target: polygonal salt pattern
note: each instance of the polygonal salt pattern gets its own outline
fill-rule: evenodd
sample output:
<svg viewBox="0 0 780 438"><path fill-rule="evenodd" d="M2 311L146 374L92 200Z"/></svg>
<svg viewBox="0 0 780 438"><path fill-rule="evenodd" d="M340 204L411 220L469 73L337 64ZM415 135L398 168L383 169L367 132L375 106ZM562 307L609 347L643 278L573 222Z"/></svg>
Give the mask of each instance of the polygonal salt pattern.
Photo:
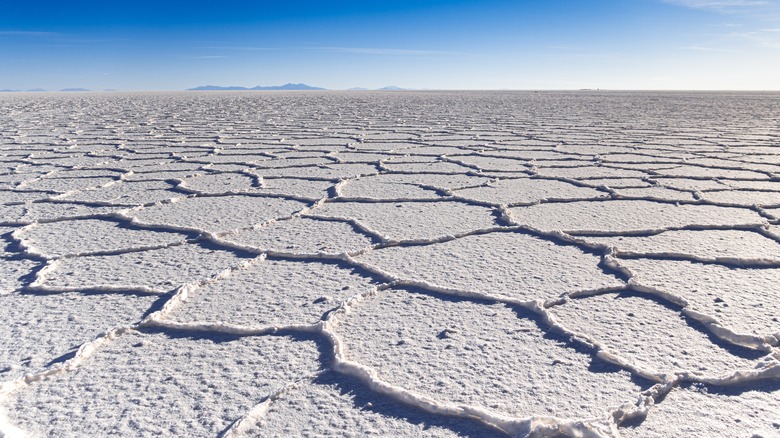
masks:
<svg viewBox="0 0 780 438"><path fill-rule="evenodd" d="M370 181L393 184L410 184L422 187L428 190L453 191L462 188L480 186L491 180L489 178L471 173L450 174L420 173L405 173L401 174L393 173L385 173L378 175L349 181L344 187L347 191L353 183ZM432 196L433 192L428 192L427 198Z"/></svg>
<svg viewBox="0 0 780 438"><path fill-rule="evenodd" d="M105 220L91 219L78 219L74 220L34 224L28 226L15 233L14 237L20 241L27 251L49 258L54 258L69 255L80 255L98 252L108 252L169 245L184 242L187 236L176 233L155 231L144 229L134 229L119 223Z"/></svg>
<svg viewBox="0 0 780 438"><path fill-rule="evenodd" d="M724 261L736 264L780 264L780 243L753 231L733 230L677 230L646 236L625 236L605 237L595 236L582 238L588 242L613 247L621 254L665 256L672 257L689 257L695 260Z"/></svg>
<svg viewBox="0 0 780 438"><path fill-rule="evenodd" d="M183 333L146 333L130 332L121 335L96 353L75 370L19 390L6 403L10 420L18 426L37 435L140 436L214 436L222 432L270 394L298 380L303 376L315 373L319 367L317 346L313 342L282 337L251 337L236 339L229 336L200 336L190 337Z"/></svg>
<svg viewBox="0 0 780 438"><path fill-rule="evenodd" d="M269 168L259 168L253 171L257 174L264 177L277 177L298 178L302 177L311 178L336 180L340 179L371 175L379 173L376 166L364 164L343 163L345 164L331 164L316 166Z"/></svg>
<svg viewBox="0 0 780 438"><path fill-rule="evenodd" d="M316 219L303 217L277 221L268 225L222 237L226 241L244 247L249 247L262 251L300 255L305 254L332 254L353 253L371 247L375 240L364 234L352 224L343 221Z"/></svg>
<svg viewBox="0 0 780 438"><path fill-rule="evenodd" d="M746 170L719 169L703 166L680 166L671 169L659 170L657 174L663 176L674 176L687 177L710 178L735 179L758 180L765 180L770 178L763 173Z"/></svg>
<svg viewBox="0 0 780 438"><path fill-rule="evenodd" d="M595 188L604 187L615 189L620 188L647 188L653 185L641 178L603 178L601 179L593 179L581 180L579 181L582 185Z"/></svg>
<svg viewBox="0 0 780 438"><path fill-rule="evenodd" d="M691 192L677 190L660 187L650 187L646 188L619 188L615 189L615 193L620 197L627 198L650 199L668 201L692 201L695 199L693 193Z"/></svg>
<svg viewBox="0 0 780 438"><path fill-rule="evenodd" d="M4 381L20 377L24 374L39 371L46 366L63 361L84 343L91 341L103 333L113 328L139 322L160 298L152 295L116 294L111 293L99 294L66 293L52 294L21 294L0 295L0 316L4 322L4 328L0 332L0 345L5 346L0 351L0 378Z"/></svg>
<svg viewBox="0 0 780 438"><path fill-rule="evenodd" d="M48 199L56 195L55 193L46 191L33 191L11 190L0 190L0 204L4 206L11 206L17 204L22 204L35 201Z"/></svg>
<svg viewBox="0 0 780 438"><path fill-rule="evenodd" d="M351 297L371 292L375 287L373 279L357 274L347 266L297 261L265 260L256 263L227 277L199 288L189 293L185 304L179 308L170 316L172 320L189 323L193 322L213 324L223 322L241 326L256 327L284 326L299 324L313 324L321 320L325 314Z"/></svg>
<svg viewBox="0 0 780 438"><path fill-rule="evenodd" d="M755 191L745 190L733 191L712 191L702 193L702 198L707 201L716 203L751 206L751 205L768 206L776 206L780 205L780 192Z"/></svg>
<svg viewBox="0 0 780 438"><path fill-rule="evenodd" d="M526 301L538 299L547 300L568 293L597 290L623 286L623 282L612 275L604 273L599 266L600 258L572 246L561 245L534 237L518 233L493 233L482 235L474 235L434 245L391 247L369 252L356 259L372 268L398 279L425 282L440 287Z"/></svg>
<svg viewBox="0 0 780 438"><path fill-rule="evenodd" d="M270 404L268 410L254 426L246 431L246 436L282 436L353 437L420 436L441 438L469 436L476 437L504 437L505 435L495 430L451 418L435 419L414 409L406 408L380 398L372 397L359 385L348 385L340 384L344 379L337 376L326 374L317 380L317 384L302 384L284 393Z"/></svg>
<svg viewBox="0 0 780 438"><path fill-rule="evenodd" d="M188 189L201 193L218 194L228 193L251 192L256 191L256 179L248 175L239 173L219 173L215 174L206 174L196 176L183 180L182 185Z"/></svg>
<svg viewBox="0 0 780 438"><path fill-rule="evenodd" d="M780 198L776 95L770 93L432 92L403 93L168 93L10 94L0 100L0 362L0 435L63 436L522 436L534 427L541 436L776 436L780 430L777 366Z"/></svg>
<svg viewBox="0 0 780 438"><path fill-rule="evenodd" d="M423 188L418 185L409 183L408 178L404 175L377 175L349 181L346 185L341 186L340 191L343 196L350 198L394 199L426 199L435 198L439 196L437 192L433 190Z"/></svg>
<svg viewBox="0 0 780 438"><path fill-rule="evenodd" d="M56 174L22 184L17 188L22 188L26 190L43 190L59 192L63 193L74 190L80 190L105 186L110 185L116 182L116 178L108 177L96 177L74 178L62 177Z"/></svg>
<svg viewBox="0 0 780 438"><path fill-rule="evenodd" d="M4 253L0 258L0 295L8 294L17 290L32 280L24 281L26 276L27 278L33 269L41 264L35 261L12 256L11 254Z"/></svg>
<svg viewBox="0 0 780 438"><path fill-rule="evenodd" d="M35 285L40 288L56 291L63 290L139 290L160 293L166 292L189 283L204 280L225 270L240 264L243 260L230 252L211 249L192 244L186 244L166 248L109 255L98 255L59 259L49 263L40 273Z"/></svg>
<svg viewBox="0 0 780 438"><path fill-rule="evenodd" d="M166 181L157 181L159 180L145 181L124 181L113 184L107 187L88 189L66 194L57 198L65 201L82 202L100 202L129 207L170 200L184 196L184 194L173 190L173 185Z"/></svg>
<svg viewBox="0 0 780 438"><path fill-rule="evenodd" d="M20 215L12 220L16 222L23 223L43 222L61 220L88 218L104 215L112 215L127 210L128 207L124 206L97 205L68 202L38 202L26 205Z"/></svg>
<svg viewBox="0 0 780 438"><path fill-rule="evenodd" d="M636 170L612 167L608 167L582 166L584 167L545 168L541 168L536 172L537 176L578 179L603 178L639 178L646 177L647 173L640 170Z"/></svg>
<svg viewBox="0 0 780 438"><path fill-rule="evenodd" d="M615 200L595 202L582 201L561 203L550 203L510 209L511 219L515 223L547 231L559 230L576 233L601 232L649 231L688 226L727 226L761 224L765 221L756 212L746 209L705 205L674 204L636 200Z"/></svg>
<svg viewBox="0 0 780 438"><path fill-rule="evenodd" d="M548 337L525 312L517 312L503 305L462 301L397 290L389 290L363 301L343 321L336 331L344 338L349 358L376 370L380 379L428 397L453 403L479 406L496 412L517 417L552 416L571 418L586 418L604 415L608 408L633 400L642 388L631 380L629 373L602 364L592 363L592 358Z"/></svg>
<svg viewBox="0 0 780 438"><path fill-rule="evenodd" d="M326 197L330 189L337 184L332 180L310 180L305 178L305 172L301 178L287 178L267 177L262 180L262 187L258 188L257 191L264 193L307 198L312 199L320 199Z"/></svg>
<svg viewBox="0 0 780 438"><path fill-rule="evenodd" d="M727 189L732 182L727 180L727 182L711 179L698 179L676 178L672 178L652 177L652 181L656 182L660 186L679 190L696 191L718 190Z"/></svg>
<svg viewBox="0 0 780 438"><path fill-rule="evenodd" d="M684 372L712 377L728 376L735 370L748 370L754 368L756 363L732 353L721 345L714 345L705 333L696 329L677 311L646 297L627 295L605 294L591 297L574 299L550 309L550 313L565 327L572 332L584 335L610 352L627 360L631 365L663 378L671 378L676 373Z"/></svg>
<svg viewBox="0 0 780 438"><path fill-rule="evenodd" d="M246 228L269 221L289 217L305 208L307 204L299 201L274 197L234 196L220 196L216 197L199 197L183 199L177 202L151 206L140 210L134 211L128 214L142 224L150 225L173 226L189 230L201 230L213 233L220 233L242 228Z"/></svg>
<svg viewBox="0 0 780 438"><path fill-rule="evenodd" d="M609 197L608 193L589 188L581 187L555 180L521 178L523 179L508 179L489 184L485 186L454 191L456 195L475 200L499 205L518 204L530 204L552 199L553 200L589 199L604 198Z"/></svg>
<svg viewBox="0 0 780 438"><path fill-rule="evenodd" d="M780 290L776 287L780 279L780 269L740 268L671 260L637 259L635 260L619 260L620 265L630 270L635 284L683 298L692 309L715 318L724 326L735 332L759 335L771 335L780 333L780 313L776 304L780 297Z"/></svg>
<svg viewBox="0 0 780 438"><path fill-rule="evenodd" d="M468 166L472 166L482 170L488 173L499 171L520 172L529 170L529 164L521 160L496 157L490 157L475 155L472 156L458 157L453 158L454 161Z"/></svg>
<svg viewBox="0 0 780 438"><path fill-rule="evenodd" d="M643 422L620 429L620 437L633 438L674 438L684 436L703 436L774 437L780 435L780 415L777 410L780 400L780 385L773 383L761 385L752 385L744 390L729 388L690 387L673 389L660 403L652 408Z"/></svg>
<svg viewBox="0 0 780 438"><path fill-rule="evenodd" d="M312 210L311 214L322 217L349 219L354 219L389 240L399 241L408 240L425 240L465 233L471 231L496 226L495 218L489 208L462 203L445 201L441 202L387 202L379 203L357 202L337 202L327 203L318 209Z"/></svg>

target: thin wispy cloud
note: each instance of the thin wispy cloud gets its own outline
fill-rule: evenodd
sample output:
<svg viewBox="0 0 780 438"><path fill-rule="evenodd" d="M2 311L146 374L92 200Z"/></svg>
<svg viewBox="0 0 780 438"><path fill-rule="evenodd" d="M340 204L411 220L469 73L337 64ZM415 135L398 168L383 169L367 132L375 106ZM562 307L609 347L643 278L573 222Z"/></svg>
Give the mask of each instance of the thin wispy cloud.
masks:
<svg viewBox="0 0 780 438"><path fill-rule="evenodd" d="M210 50L217 50L240 51L266 51L281 50L277 47L266 47L244 46L204 46L199 49Z"/></svg>
<svg viewBox="0 0 780 438"><path fill-rule="evenodd" d="M556 45L552 46L547 47L552 50L572 51L576 51L581 50L580 48L576 46L566 45Z"/></svg>
<svg viewBox="0 0 780 438"><path fill-rule="evenodd" d="M595 52L589 48L570 45L555 45L546 47L553 52L548 52L544 57L548 59L562 59L585 58L590 58L594 59L603 58L616 58L621 56L617 53Z"/></svg>
<svg viewBox="0 0 780 438"><path fill-rule="evenodd" d="M58 36L63 34L57 32L35 31L28 31L10 30L0 31L0 36L25 37L45 37Z"/></svg>
<svg viewBox="0 0 780 438"><path fill-rule="evenodd" d="M757 31L753 31L751 32L742 32L729 34L728 37L734 39L746 41L758 47L765 48L776 49L780 48L780 38L777 32Z"/></svg>
<svg viewBox="0 0 780 438"><path fill-rule="evenodd" d="M687 50L705 52L735 52L735 50L715 47L694 45L692 46L685 46L680 49Z"/></svg>
<svg viewBox="0 0 780 438"><path fill-rule="evenodd" d="M308 49L314 50L334 52L371 55L396 56L418 56L441 55L447 55L456 54L457 52L446 51L426 50L395 49L389 48L371 48L349 47L312 47Z"/></svg>
<svg viewBox="0 0 780 438"><path fill-rule="evenodd" d="M732 16L738 16L765 19L771 16L777 16L780 12L780 5L777 0L674 0L660 0L661 2L691 9L712 12Z"/></svg>
<svg viewBox="0 0 780 438"><path fill-rule="evenodd" d="M662 0L663 2L695 9L704 9L724 11L729 10L768 6L772 4L772 2L763 0Z"/></svg>
<svg viewBox="0 0 780 438"><path fill-rule="evenodd" d="M601 59L618 58L622 56L615 53L590 53L584 52L582 53L570 53L548 54L544 55L544 59Z"/></svg>
<svg viewBox="0 0 780 438"><path fill-rule="evenodd" d="M192 56L188 58L195 59L220 59L227 58L227 56L221 55L205 55L201 56Z"/></svg>

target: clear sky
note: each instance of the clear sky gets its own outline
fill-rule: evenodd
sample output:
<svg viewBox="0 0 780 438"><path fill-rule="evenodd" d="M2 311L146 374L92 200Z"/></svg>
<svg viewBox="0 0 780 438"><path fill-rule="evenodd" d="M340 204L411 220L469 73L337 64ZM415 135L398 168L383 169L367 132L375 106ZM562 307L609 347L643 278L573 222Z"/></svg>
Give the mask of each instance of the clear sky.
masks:
<svg viewBox="0 0 780 438"><path fill-rule="evenodd" d="M488 0L306 1L300 0L219 2L148 0L124 1L38 1L0 0L0 89L67 88L142 90L174 90L209 84L254 86L301 82L332 89L356 87L376 88L388 85L416 88L453 89L780 89L780 0Z"/></svg>

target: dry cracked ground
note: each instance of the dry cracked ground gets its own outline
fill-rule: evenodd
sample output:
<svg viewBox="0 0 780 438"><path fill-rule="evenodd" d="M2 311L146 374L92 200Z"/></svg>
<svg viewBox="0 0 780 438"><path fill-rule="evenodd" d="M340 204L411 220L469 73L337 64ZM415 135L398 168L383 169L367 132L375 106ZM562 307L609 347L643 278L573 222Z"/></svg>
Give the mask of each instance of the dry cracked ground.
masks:
<svg viewBox="0 0 780 438"><path fill-rule="evenodd" d="M0 436L598 436L657 437L703 436L776 437L780 434L780 100L779 94L583 93L249 93L17 94L0 97L0 321Z"/></svg>

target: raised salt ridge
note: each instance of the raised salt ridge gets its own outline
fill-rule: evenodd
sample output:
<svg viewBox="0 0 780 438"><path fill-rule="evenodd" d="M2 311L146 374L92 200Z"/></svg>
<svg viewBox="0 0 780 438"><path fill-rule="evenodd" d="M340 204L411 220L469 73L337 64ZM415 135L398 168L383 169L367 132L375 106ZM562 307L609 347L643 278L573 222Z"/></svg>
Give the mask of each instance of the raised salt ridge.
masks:
<svg viewBox="0 0 780 438"><path fill-rule="evenodd" d="M134 93L46 95L10 94L0 99L0 407L0 436L282 436L581 437L780 436L780 292L780 134L772 122L780 119L777 94L472 92L215 94Z"/></svg>

